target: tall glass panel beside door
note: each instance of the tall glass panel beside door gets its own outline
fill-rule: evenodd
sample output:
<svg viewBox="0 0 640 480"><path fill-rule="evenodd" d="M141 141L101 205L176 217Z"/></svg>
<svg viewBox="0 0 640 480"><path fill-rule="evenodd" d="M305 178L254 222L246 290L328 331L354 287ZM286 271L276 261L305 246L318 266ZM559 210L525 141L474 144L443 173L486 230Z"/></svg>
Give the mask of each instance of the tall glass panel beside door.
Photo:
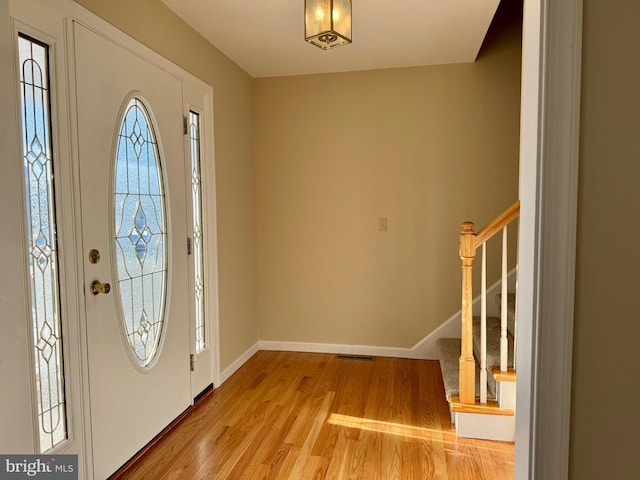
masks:
<svg viewBox="0 0 640 480"><path fill-rule="evenodd" d="M202 140L202 133L208 117L200 110L203 99L187 89L185 93L189 107L185 121L186 127L185 147L188 159L185 163L185 171L187 175L187 188L191 191L190 200L190 237L188 241L190 278L191 326L191 395L195 400L212 386L213 357L210 320L215 314L215 293L211 286L216 280L211 275L211 267L207 273L206 265L212 260L208 255L207 243L211 240L206 233L211 232L211 223L206 222L205 200L207 191L206 176L203 171L205 154L207 145Z"/></svg>
<svg viewBox="0 0 640 480"><path fill-rule="evenodd" d="M202 351L206 346L206 334L204 288L204 266L202 220L202 179L201 172L200 117L197 112L189 111L189 124L191 171L192 215L193 288L195 320L195 346L196 354Z"/></svg>
<svg viewBox="0 0 640 480"><path fill-rule="evenodd" d="M28 260L34 354L34 370L40 452L50 451L67 439L67 420L65 394L58 280L58 267L53 170L48 60L48 45L20 34L18 41L20 77L22 133L22 145L24 169Z"/></svg>

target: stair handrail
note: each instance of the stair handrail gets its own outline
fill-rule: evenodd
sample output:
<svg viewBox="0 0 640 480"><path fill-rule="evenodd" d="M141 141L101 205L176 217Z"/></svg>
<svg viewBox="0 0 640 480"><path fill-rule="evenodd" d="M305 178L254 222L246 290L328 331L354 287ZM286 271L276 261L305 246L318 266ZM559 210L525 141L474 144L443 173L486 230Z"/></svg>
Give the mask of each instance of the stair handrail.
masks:
<svg viewBox="0 0 640 480"><path fill-rule="evenodd" d="M520 201L518 200L478 232L475 234L473 222L463 221L460 236L460 256L462 264L462 311L461 340L461 355L459 361L459 397L461 403L474 404L476 400L475 383L475 375L476 365L473 353L473 314L472 310L473 296L472 289L473 261L476 255L477 247L482 246L498 232L503 231L503 258L502 313L503 317L502 326L504 343L506 340L506 249L506 227L520 215ZM506 348L504 348L504 357L501 361L501 369L506 370ZM486 327L483 319L483 334ZM486 375L486 365L481 365L484 370ZM483 262L483 277L485 267ZM486 392L484 396L486 402ZM483 339L483 348L485 343Z"/></svg>
<svg viewBox="0 0 640 480"><path fill-rule="evenodd" d="M518 217L520 213L520 201L518 200L506 210L488 224L477 233L475 235L475 242L476 248L487 241Z"/></svg>

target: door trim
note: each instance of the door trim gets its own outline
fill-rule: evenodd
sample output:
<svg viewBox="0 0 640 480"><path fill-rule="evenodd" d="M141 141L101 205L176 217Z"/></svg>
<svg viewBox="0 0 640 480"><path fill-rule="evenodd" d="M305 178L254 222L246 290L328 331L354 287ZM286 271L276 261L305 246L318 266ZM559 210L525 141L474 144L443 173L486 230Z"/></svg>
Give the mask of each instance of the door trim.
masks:
<svg viewBox="0 0 640 480"><path fill-rule="evenodd" d="M518 368L522 378L517 387L515 476L517 480L543 478L567 478L569 462L572 355L573 339L578 163L579 159L582 22L582 0L524 0L520 167L520 197L522 207L520 225L518 305L519 329Z"/></svg>

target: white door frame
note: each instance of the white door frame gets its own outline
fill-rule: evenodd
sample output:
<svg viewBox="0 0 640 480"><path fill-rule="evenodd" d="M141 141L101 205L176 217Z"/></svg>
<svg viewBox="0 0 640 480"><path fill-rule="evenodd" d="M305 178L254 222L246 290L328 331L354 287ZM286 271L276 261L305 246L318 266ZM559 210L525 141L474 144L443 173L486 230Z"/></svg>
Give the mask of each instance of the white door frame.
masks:
<svg viewBox="0 0 640 480"><path fill-rule="evenodd" d="M520 185L521 217L520 221L518 307L519 320L518 367L519 379L517 389L515 479L556 479L568 478L574 297L581 69L582 0L524 0L520 167Z"/></svg>

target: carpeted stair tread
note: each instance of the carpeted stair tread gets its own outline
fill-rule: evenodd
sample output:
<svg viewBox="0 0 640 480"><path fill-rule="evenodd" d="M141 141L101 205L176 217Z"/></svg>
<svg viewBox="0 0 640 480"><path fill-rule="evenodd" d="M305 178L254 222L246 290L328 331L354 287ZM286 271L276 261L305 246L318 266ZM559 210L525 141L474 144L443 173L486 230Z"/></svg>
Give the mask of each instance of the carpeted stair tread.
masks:
<svg viewBox="0 0 640 480"><path fill-rule="evenodd" d="M487 351L486 366L489 369L494 366L500 366L500 331L501 323L499 318L495 317L487 317L487 343L486 347ZM478 365L480 361L480 338L481 334L480 323L480 317L473 317L473 334L474 356ZM513 367L513 338L508 332L507 336L508 344L508 367ZM495 394L496 388L495 379L488 372L488 390L492 396Z"/></svg>
<svg viewBox="0 0 640 480"><path fill-rule="evenodd" d="M459 395L459 360L461 349L461 339L449 338L441 338L437 340L437 348L441 371L447 400L454 396Z"/></svg>
<svg viewBox="0 0 640 480"><path fill-rule="evenodd" d="M486 327L487 345L486 343L487 357L487 368L500 365L500 334L501 322L499 318L495 317L487 317ZM480 357L480 340L481 334L480 317L473 317L473 345L475 358L479 361ZM508 345L508 367L513 367L513 337L508 331L507 335Z"/></svg>
<svg viewBox="0 0 640 480"><path fill-rule="evenodd" d="M461 339L457 338L440 338L436 342L441 371L442 374L446 397L448 401L453 397L459 395L459 361L461 350ZM476 392L479 392L479 370L477 367L475 376L476 386ZM494 396L494 392L488 392L488 396Z"/></svg>
<svg viewBox="0 0 640 480"><path fill-rule="evenodd" d="M440 338L436 343L447 400L459 395L459 360L461 352L461 338ZM500 336L501 320L496 317L487 317L487 370L500 365ZM509 293L507 299L507 313L508 367L513 368L513 355L514 345L513 334L515 327L515 294ZM473 317L473 340L474 356L476 360L476 393L479 394L480 336L480 317ZM492 373L487 371L487 393L489 398L495 398L496 383ZM501 294L497 294L494 299L500 306Z"/></svg>

